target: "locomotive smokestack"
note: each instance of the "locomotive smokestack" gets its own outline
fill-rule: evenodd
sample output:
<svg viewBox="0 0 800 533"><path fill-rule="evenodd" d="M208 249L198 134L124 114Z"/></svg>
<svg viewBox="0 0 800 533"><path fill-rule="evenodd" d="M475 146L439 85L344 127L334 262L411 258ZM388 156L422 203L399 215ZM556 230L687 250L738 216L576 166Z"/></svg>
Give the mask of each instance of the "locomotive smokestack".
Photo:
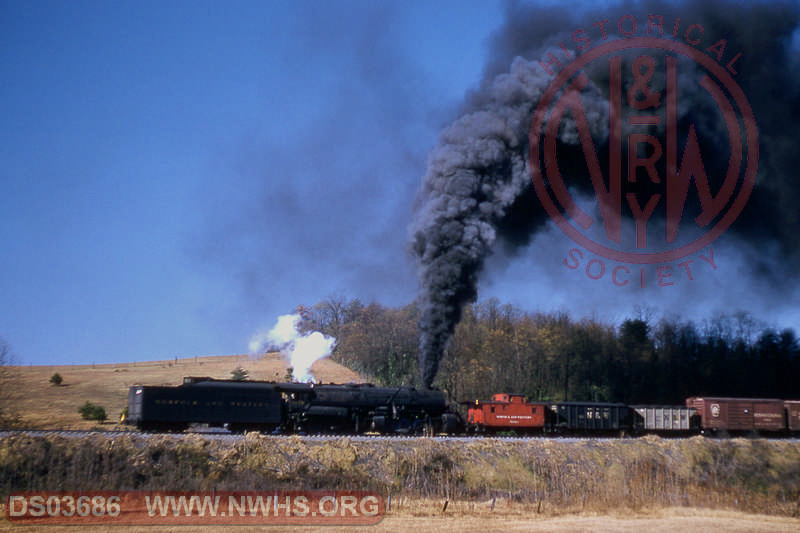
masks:
<svg viewBox="0 0 800 533"><path fill-rule="evenodd" d="M482 85L466 99L461 116L443 131L429 158L410 231L411 249L418 262L420 319L420 367L423 386L430 387L465 305L477 299L477 285L488 256L503 244L502 252L512 254L528 243L547 219L534 192L528 162L529 132L537 103L554 76L540 62L542 58L580 57L579 43L569 38L574 28L590 28L593 22L613 18L611 11L575 15L570 8L543 8L510 4L504 27L494 37L491 57ZM798 270L800 220L795 213L800 195L800 156L790 117L800 116L800 9L796 4L715 2L702 4L651 2L625 5L623 14L641 12L644 18L656 12L669 21L682 20L704 27L704 35L719 36L706 47L723 38L742 53L736 64L740 83L754 111L762 143L759 180L744 211L725 237L749 244L739 248L750 260L751 274L780 284ZM702 73L698 71L680 78L681 99L677 123L689 117L705 143L723 142L718 133L719 115L713 113L703 92L698 89ZM593 139L601 146L608 141L609 96L591 82L580 94ZM579 154L581 146L574 119L566 114L557 135L557 149ZM561 169L570 191L593 192L585 169ZM712 150L704 152L707 168L724 168L731 148ZM609 40L618 39L616 23L603 26ZM601 165L608 165L602 150L598 150ZM653 220L664 219L663 213L656 213ZM631 220L632 213L624 211L623 216ZM754 28L771 28L768 33ZM752 247L760 253L746 253Z"/></svg>

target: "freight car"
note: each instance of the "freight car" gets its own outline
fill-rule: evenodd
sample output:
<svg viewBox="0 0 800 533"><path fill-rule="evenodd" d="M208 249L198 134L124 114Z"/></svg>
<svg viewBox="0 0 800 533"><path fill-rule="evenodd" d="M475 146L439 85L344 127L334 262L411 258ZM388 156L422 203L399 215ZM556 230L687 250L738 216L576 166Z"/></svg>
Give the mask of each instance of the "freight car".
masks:
<svg viewBox="0 0 800 533"><path fill-rule="evenodd" d="M800 400L788 400L784 402L785 410L786 408L787 422L787 430L793 434L800 434Z"/></svg>
<svg viewBox="0 0 800 533"><path fill-rule="evenodd" d="M700 430L701 419L693 407L679 406L637 405L631 407L635 413L634 420L634 434L655 434L665 436L677 436L698 434Z"/></svg>
<svg viewBox="0 0 800 533"><path fill-rule="evenodd" d="M449 411L443 392L431 390L420 391L409 387L380 388L369 384L326 385L320 384L219 380L206 377L187 377L181 386L134 386L130 388L127 422L144 430L165 431L181 431L193 424L203 424L213 427L225 427L233 432L252 431L290 433L324 433L328 432L359 433L369 432L392 433L456 432L461 420Z"/></svg>
<svg viewBox="0 0 800 533"><path fill-rule="evenodd" d="M563 402L549 405L550 417L548 425L552 432L560 434L609 435L629 435L633 433L634 425L634 416L631 407L620 403L572 402Z"/></svg>
<svg viewBox="0 0 800 533"><path fill-rule="evenodd" d="M752 398L693 397L687 399L685 405L627 405L619 403L567 402L545 404L527 401L522 394L494 394L491 401L476 400L468 409L468 431L476 433L491 433L512 432L516 434L538 433L556 435L632 435L655 434L667 436L746 434L777 436L800 433L800 401Z"/></svg>
<svg viewBox="0 0 800 533"><path fill-rule="evenodd" d="M691 397L686 400L687 407L696 409L701 419L700 425L703 431L709 433L718 433L741 434L754 433L777 434L786 432L787 426L786 403L793 403L775 399L708 397Z"/></svg>

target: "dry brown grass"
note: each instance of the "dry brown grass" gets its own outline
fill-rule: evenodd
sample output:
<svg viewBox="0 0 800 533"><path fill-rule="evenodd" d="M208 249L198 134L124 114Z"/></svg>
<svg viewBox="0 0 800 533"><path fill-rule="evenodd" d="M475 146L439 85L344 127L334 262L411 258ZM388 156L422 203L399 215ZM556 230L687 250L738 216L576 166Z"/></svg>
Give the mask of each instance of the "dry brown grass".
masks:
<svg viewBox="0 0 800 533"><path fill-rule="evenodd" d="M25 427L48 429L90 429L97 426L98 422L82 420L76 409L87 401L105 408L109 420L101 426L106 429L114 429L123 409L127 404L128 387L135 384L154 385L180 385L184 376L205 376L230 379L232 370L239 366L249 371L249 380L283 380L288 365L280 354L273 353L257 358L246 355L214 356L119 364L31 366L13 367L15 377L11 384L14 401L13 407ZM316 363L312 368L313 375L325 382L347 383L351 381L364 382L363 378L356 373L332 361L326 359ZM48 382L55 372L63 377L63 384L57 387Z"/></svg>
<svg viewBox="0 0 800 533"><path fill-rule="evenodd" d="M430 512L408 501L446 499L470 504L453 504L448 513L468 509L472 516L505 507L542 518L568 514L595 513L602 515L621 510L639 513L659 508L698 507L793 517L800 517L800 444L789 441L720 441L698 438L686 440L641 439L565 442L535 440L523 442L434 440L422 438L397 441L340 439L323 441L296 436L274 437L250 433L244 438L230 443L198 435L145 437L134 435L115 436L96 434L81 438L15 435L0 439L0 498L19 490L369 490L394 497L393 511L428 516Z"/></svg>

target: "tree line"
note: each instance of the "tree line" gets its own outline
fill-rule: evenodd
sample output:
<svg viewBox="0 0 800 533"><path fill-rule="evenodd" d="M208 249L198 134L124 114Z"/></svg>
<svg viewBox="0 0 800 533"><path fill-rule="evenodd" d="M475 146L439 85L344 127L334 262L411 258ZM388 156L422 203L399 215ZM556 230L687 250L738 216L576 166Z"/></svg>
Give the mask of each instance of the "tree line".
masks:
<svg viewBox="0 0 800 533"><path fill-rule="evenodd" d="M657 317L653 311L639 309L617 325L590 318L574 319L564 312L534 313L492 299L467 306L445 353L434 386L446 392L451 401L469 401L501 392L521 393L533 400L558 401L595 401L679 404L692 395L720 395L744 397L800 398L800 343L793 329L776 330L743 312L717 316L699 323L673 316ZM418 308L413 304L396 309L373 303L366 305L359 300L334 297L302 310L304 328L317 330L338 339L331 358L383 385L419 385Z"/></svg>

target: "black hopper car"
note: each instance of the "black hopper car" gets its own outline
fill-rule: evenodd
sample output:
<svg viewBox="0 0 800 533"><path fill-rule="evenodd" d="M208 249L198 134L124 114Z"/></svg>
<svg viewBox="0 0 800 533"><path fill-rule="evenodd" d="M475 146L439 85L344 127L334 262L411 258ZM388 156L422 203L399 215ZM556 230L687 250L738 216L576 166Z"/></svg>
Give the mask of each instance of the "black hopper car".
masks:
<svg viewBox="0 0 800 533"><path fill-rule="evenodd" d="M183 431L193 424L203 424L212 427L224 427L233 432L253 431L283 433L342 433L355 434L372 432L405 434L448 433L456 432L460 418L449 411L444 394L434 390L419 390L409 387L379 387L369 384L325 384L219 380L206 377L187 377L181 386L134 386L130 388L126 422L146 431Z"/></svg>

